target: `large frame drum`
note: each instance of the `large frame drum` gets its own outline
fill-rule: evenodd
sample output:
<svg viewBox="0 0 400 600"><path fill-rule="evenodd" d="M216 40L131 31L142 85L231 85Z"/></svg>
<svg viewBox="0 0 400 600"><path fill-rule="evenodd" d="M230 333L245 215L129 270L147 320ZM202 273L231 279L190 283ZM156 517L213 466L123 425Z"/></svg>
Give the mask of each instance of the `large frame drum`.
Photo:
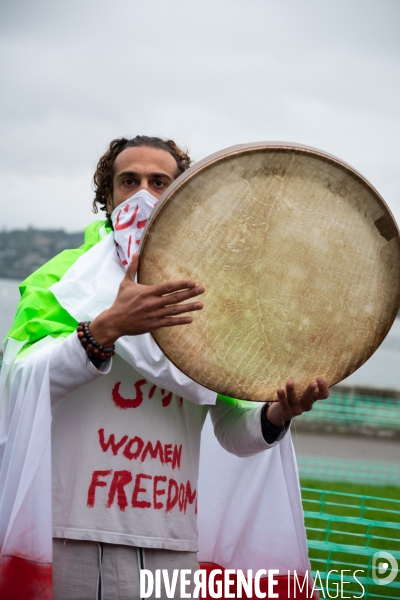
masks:
<svg viewBox="0 0 400 600"><path fill-rule="evenodd" d="M276 399L276 390L289 379L294 379L300 393L316 376L323 376L329 386L347 377L364 363L378 347L390 329L400 304L400 238L394 219L380 195L359 173L338 159L319 150L294 144L261 142L228 148L201 161L178 178L161 198L150 218L141 241L139 282L150 285L172 280L192 279L206 287L203 310L194 314L192 325L160 329L152 334L164 353L177 367L200 384L225 395L257 401Z"/></svg>

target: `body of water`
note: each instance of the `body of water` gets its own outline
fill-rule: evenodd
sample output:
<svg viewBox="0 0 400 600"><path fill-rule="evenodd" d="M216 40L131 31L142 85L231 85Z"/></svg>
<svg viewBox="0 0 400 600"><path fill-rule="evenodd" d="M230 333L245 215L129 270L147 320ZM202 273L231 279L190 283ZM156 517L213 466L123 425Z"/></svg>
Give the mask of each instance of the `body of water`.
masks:
<svg viewBox="0 0 400 600"><path fill-rule="evenodd" d="M379 388L400 390L400 319L397 317L388 335L376 352L364 365L342 383L345 384ZM0 279L0 340L3 341L12 324L19 299L18 281L5 279Z"/></svg>
<svg viewBox="0 0 400 600"><path fill-rule="evenodd" d="M400 318L396 318L389 333L380 346L370 359L349 377L342 381L343 385L354 385L379 388L400 390Z"/></svg>
<svg viewBox="0 0 400 600"><path fill-rule="evenodd" d="M20 297L18 286L20 282L15 280L4 279L0 278L0 348L3 349L3 341L7 334L13 322L17 305Z"/></svg>

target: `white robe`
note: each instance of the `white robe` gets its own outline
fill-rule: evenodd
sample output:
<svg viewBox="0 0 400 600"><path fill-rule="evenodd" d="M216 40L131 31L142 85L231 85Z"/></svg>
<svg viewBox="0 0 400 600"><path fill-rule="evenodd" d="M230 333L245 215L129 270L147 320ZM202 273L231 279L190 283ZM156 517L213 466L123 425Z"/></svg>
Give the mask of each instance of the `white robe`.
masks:
<svg viewBox="0 0 400 600"><path fill-rule="evenodd" d="M199 560L218 564L225 568L242 569L278 569L283 575L289 570L303 576L310 568L296 463L290 434L271 449L256 456L244 459L229 454L215 442L210 423L206 422L202 438L199 484ZM0 557L18 556L42 564L51 563L52 552L51 533L51 422L49 374L50 349L58 340L47 338L39 342L22 358L16 358L24 343L8 339L0 382L1 403L0 410L0 516ZM59 302L76 320L91 320L113 303L123 272L116 253L112 236L108 236L80 257L61 279L51 289ZM192 382L167 360L149 334L135 338L133 345L128 338L121 338L116 345L117 353L148 380L179 395L182 382L189 391L186 396L189 400L202 404L214 403L216 395Z"/></svg>

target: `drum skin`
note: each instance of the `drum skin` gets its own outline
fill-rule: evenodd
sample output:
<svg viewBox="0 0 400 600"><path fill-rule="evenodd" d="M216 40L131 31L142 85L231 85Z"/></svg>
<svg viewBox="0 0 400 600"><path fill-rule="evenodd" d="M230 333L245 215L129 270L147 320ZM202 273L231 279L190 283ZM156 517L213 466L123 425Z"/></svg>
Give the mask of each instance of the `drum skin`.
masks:
<svg viewBox="0 0 400 600"><path fill-rule="evenodd" d="M289 143L263 142L229 148L203 160L180 176L165 193L152 213L141 241L139 282L148 285L174 280L193 279L206 287L203 310L196 312L190 325L158 329L152 335L165 354L179 369L203 386L225 395L255 401L276 400L276 390L292 378L300 394L317 376L323 376L329 387L349 376L371 356L389 331L400 305L400 246L399 233L391 213L378 193L361 175L341 161L319 150Z"/></svg>

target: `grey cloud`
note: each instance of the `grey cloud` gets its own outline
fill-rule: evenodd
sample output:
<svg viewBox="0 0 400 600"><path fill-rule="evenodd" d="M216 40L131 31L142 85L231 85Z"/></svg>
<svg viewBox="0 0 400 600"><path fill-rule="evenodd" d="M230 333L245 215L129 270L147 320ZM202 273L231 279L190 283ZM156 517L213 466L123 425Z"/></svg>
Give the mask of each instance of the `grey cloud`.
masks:
<svg viewBox="0 0 400 600"><path fill-rule="evenodd" d="M283 0L279 3L266 0L205 0L189 3L182 0L149 0L145 3L123 0L112 2L87 0L67 2L17 0L2 4L0 19L1 80L7 92L2 102L0 121L3 133L0 142L3 203L27 202L24 213L27 223L80 228L90 219L89 209L82 210L82 203L91 204L91 176L98 158L112 137L142 133L169 136L190 147L196 159L228 145L261 139L284 139L318 146L353 164L379 188L400 218L400 178L397 171L397 142L400 132L398 101L400 86L398 29L400 6L397 0L344 0L328 3L312 0ZM10 207L5 221L12 228L17 216Z"/></svg>

